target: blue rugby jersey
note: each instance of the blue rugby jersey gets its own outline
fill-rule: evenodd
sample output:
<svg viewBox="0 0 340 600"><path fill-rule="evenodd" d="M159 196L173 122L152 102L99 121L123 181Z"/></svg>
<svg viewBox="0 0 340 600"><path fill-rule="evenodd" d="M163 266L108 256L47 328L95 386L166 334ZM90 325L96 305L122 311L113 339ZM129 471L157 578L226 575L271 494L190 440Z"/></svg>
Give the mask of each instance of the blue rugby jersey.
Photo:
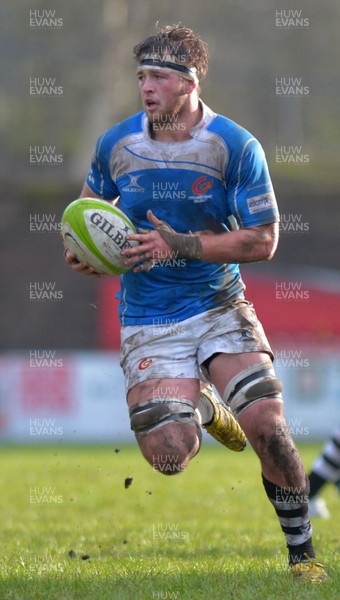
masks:
<svg viewBox="0 0 340 600"><path fill-rule="evenodd" d="M264 153L260 143L247 131L226 117L216 114L202 102L203 114L201 121L190 130L191 138L182 142L165 143L152 139L149 134L147 115L143 111L113 126L98 139L87 181L88 186L100 198L110 200L119 196L119 205L138 229L153 229L146 217L147 210L151 209L156 216L170 224L175 230L182 233L209 230L219 233L278 221L279 215ZM119 312L122 325L162 323L177 322L221 305L234 296L243 297L244 285L237 264L220 264L201 261L189 261L175 257L168 259L161 256L157 265L148 272L135 273L131 271L121 276L120 305ZM167 123L159 123L165 128Z"/></svg>

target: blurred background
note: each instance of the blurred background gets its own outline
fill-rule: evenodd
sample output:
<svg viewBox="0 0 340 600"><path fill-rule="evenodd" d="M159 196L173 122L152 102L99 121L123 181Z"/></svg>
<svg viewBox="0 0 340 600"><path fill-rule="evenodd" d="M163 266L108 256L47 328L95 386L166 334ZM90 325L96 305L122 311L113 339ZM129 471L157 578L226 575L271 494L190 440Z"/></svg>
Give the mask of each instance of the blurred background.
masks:
<svg viewBox="0 0 340 600"><path fill-rule="evenodd" d="M39 442L132 441L126 412L124 386L118 358L119 340L116 293L119 282L115 276L98 281L75 275L64 263L58 223L67 204L78 197L89 166L96 139L106 128L140 110L132 46L154 32L156 24L182 23L196 30L210 46L211 60L207 79L202 86L202 98L210 107L243 125L257 137L265 149L281 213L281 240L276 256L270 263L243 266L248 299L253 301L274 349L277 371L284 381L288 424L293 435L307 441L326 438L339 416L340 370L339 175L338 141L340 134L339 103L340 92L338 35L340 19L340 4L335 0L312 5L308 0L281 2L270 0L219 0L209 3L198 0L86 0L58 0L50 3L2 0L0 7L1 26L0 159L2 272L1 276L0 435L3 441Z"/></svg>

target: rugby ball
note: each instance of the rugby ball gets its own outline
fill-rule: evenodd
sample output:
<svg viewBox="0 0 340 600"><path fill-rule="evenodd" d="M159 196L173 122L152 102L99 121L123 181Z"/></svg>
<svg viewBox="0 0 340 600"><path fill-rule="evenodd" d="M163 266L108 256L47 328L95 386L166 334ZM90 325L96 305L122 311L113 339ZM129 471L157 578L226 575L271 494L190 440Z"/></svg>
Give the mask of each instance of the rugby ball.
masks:
<svg viewBox="0 0 340 600"><path fill-rule="evenodd" d="M62 215L61 226L61 232L65 247L74 254L79 262L85 262L99 273L113 275L118 275L128 272L131 268L124 265L125 257L121 255L121 250L139 244L125 239L127 234L137 233L135 228L131 221L120 209L105 201L92 198L80 198L69 204Z"/></svg>

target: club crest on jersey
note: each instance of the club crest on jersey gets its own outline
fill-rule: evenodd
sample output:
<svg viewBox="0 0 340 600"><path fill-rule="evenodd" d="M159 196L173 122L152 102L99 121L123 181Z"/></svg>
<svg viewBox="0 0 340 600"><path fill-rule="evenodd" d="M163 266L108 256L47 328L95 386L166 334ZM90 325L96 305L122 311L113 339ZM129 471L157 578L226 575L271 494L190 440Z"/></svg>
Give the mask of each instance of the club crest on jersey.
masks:
<svg viewBox="0 0 340 600"><path fill-rule="evenodd" d="M143 358L140 362L138 366L139 371L140 370L144 370L148 368L152 363L153 362L152 359L148 358Z"/></svg>
<svg viewBox="0 0 340 600"><path fill-rule="evenodd" d="M128 176L130 180L129 184L124 187L123 186L123 191L128 192L144 192L145 190L138 182L139 178L142 176L141 174L135 175L127 173L126 175Z"/></svg>
<svg viewBox="0 0 340 600"><path fill-rule="evenodd" d="M207 180L207 176L201 176L193 182L192 186L192 190L194 194L200 195L205 193L209 191L211 188L213 184L213 180Z"/></svg>

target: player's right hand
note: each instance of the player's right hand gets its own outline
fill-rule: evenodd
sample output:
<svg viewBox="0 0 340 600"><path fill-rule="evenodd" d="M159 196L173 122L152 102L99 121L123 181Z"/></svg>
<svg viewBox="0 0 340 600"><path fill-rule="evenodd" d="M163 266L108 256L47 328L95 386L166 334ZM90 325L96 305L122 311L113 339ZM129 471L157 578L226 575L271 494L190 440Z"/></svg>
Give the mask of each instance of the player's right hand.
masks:
<svg viewBox="0 0 340 600"><path fill-rule="evenodd" d="M96 278L101 278L104 274L97 273L94 269L84 262L79 262L76 257L76 255L65 248L64 253L66 263L76 272L85 275Z"/></svg>

